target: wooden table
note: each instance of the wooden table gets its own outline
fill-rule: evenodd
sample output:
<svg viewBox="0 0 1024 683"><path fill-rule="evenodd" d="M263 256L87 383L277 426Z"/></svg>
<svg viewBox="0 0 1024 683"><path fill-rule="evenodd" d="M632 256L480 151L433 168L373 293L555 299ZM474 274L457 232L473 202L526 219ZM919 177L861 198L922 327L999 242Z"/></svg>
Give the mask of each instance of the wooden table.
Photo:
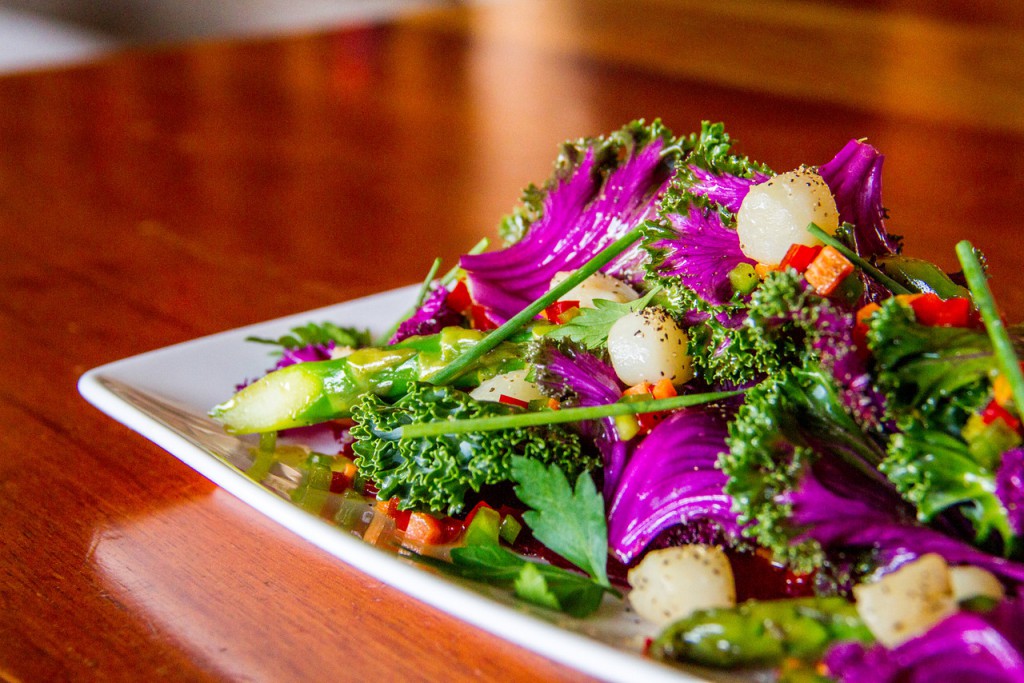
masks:
<svg viewBox="0 0 1024 683"><path fill-rule="evenodd" d="M612 130L630 119L662 117L677 132L691 131L704 119L725 120L744 151L781 169L828 160L850 137L866 137L886 153L885 197L892 231L906 235L907 251L953 268L955 239L969 235L988 255L996 294L1011 319L1024 318L1024 288L1020 288L1024 216L1024 16L1015 3L980 3L964 17L917 2L815 2L533 0L473 8L457 8L380 24L275 40L213 43L120 53L93 65L0 78L0 606L0 679L16 681L107 680L579 680L572 671L470 628L365 577L266 520L156 447L90 407L76 393L75 380L90 367L199 336L353 298L421 279L435 255L451 260L493 229L527 182L544 180L560 140Z"/></svg>

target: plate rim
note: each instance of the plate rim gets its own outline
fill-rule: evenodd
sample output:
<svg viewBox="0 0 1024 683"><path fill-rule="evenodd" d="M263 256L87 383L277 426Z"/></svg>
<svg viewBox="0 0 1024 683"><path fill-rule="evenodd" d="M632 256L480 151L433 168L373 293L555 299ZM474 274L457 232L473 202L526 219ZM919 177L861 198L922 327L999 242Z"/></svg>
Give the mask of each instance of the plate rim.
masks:
<svg viewBox="0 0 1024 683"><path fill-rule="evenodd" d="M225 341L269 327L308 322L313 316L333 316L376 299L413 294L420 286L410 285L344 301L332 305L243 326L162 347L100 365L82 373L76 385L81 396L96 409L155 444L256 511L340 561L433 608L565 666L606 681L632 681L640 678L657 683L711 682L694 671L663 664L547 620L523 608L517 609L476 591L454 579L437 575L365 542L288 501L246 476L243 472L116 391L117 384L161 398L148 389L141 389L120 378L134 366L193 350L199 345Z"/></svg>

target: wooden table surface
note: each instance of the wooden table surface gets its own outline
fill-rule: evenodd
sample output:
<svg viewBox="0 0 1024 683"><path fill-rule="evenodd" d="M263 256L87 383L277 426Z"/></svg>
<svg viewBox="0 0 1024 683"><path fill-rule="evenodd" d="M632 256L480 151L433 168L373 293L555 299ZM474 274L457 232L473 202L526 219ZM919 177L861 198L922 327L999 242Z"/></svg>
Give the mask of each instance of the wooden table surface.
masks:
<svg viewBox="0 0 1024 683"><path fill-rule="evenodd" d="M866 137L887 155L884 181L891 231L906 235L906 251L953 268L955 240L966 235L988 254L996 295L1012 320L1023 318L1024 138L1024 13L1015 2L983 2L960 14L928 0L883 2L530 0L448 10L318 34L246 42L230 41L124 52L88 66L0 77L0 581L0 681L124 680L580 680L575 672L453 620L347 567L252 511L162 450L85 404L75 382L89 368L173 343L419 281L436 255L449 262L494 228L528 182L544 180L560 140L613 130L632 118L661 118L678 133L694 130L702 119L724 120L744 151L778 169L826 161L851 137Z"/></svg>

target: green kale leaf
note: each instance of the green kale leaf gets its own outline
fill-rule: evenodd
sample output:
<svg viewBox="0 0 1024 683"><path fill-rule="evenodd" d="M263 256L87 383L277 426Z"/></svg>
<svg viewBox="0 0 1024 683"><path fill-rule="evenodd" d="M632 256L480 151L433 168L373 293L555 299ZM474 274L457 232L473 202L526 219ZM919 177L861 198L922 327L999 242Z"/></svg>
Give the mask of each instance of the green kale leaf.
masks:
<svg viewBox="0 0 1024 683"><path fill-rule="evenodd" d="M802 530L793 525L787 495L799 487L802 477L819 457L836 458L844 464L873 478L881 477L874 470L884 457L882 448L863 431L845 409L839 390L830 374L812 363L805 367L780 371L746 393L746 401L729 427L728 451L720 456L719 467L729 478L724 490L732 497L741 523L752 523L744 531L781 560L789 563L798 571L809 571L823 564L822 550L816 541L804 537Z"/></svg>
<svg viewBox="0 0 1024 683"><path fill-rule="evenodd" d="M408 392L391 404L372 394L365 394L351 411L356 424L350 431L356 440L353 447L360 472L377 484L380 499L399 498L401 509L424 509L455 514L463 510L466 492L479 491L482 486L511 480L513 459L517 455L547 463L556 463L573 477L597 465L597 457L583 453L579 435L560 425L525 427L496 431L402 439L400 428L411 423L433 422L510 414L520 409L503 404L477 401L462 391L444 386L414 384Z"/></svg>

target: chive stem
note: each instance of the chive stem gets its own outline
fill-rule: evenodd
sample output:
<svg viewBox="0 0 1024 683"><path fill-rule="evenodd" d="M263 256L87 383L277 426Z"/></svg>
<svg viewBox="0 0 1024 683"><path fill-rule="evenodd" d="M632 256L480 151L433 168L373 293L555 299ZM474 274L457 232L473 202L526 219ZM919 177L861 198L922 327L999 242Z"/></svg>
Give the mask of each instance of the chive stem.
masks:
<svg viewBox="0 0 1024 683"><path fill-rule="evenodd" d="M474 362L517 331L546 308L624 251L642 236L642 224L630 231L607 247L558 285L550 290L489 334L478 343L459 356L427 381L436 385L443 385L455 379Z"/></svg>
<svg viewBox="0 0 1024 683"><path fill-rule="evenodd" d="M741 390L683 395L668 398L614 403L605 405L519 413L509 415L411 424L401 427L401 438L417 438L434 436L506 429L531 426L582 421L622 415L629 415L678 409L725 399L745 393Z"/></svg>
<svg viewBox="0 0 1024 683"><path fill-rule="evenodd" d="M965 240L956 244L956 251L966 280L975 304L979 310L1002 373L1010 385L1015 406L1019 415L1024 409L1024 374L1012 342L997 308L995 301L987 282L987 277L979 260L975 249L969 241Z"/></svg>
<svg viewBox="0 0 1024 683"><path fill-rule="evenodd" d="M874 279L889 289L895 294L911 294L915 292L887 275L868 261L859 255L833 236L827 233L814 223L810 223L807 228L808 232L829 246L834 248L863 270Z"/></svg>
<svg viewBox="0 0 1024 683"><path fill-rule="evenodd" d="M459 271L460 267L458 263L442 276L440 280L440 284L445 286L451 283L456 277ZM483 252L489 245L489 239L484 237L466 253L468 255L475 255Z"/></svg>
<svg viewBox="0 0 1024 683"><path fill-rule="evenodd" d="M378 339L377 344L382 346L388 344L400 326L402 322L414 315L423 303L426 297L432 282L441 264L441 258L439 257L434 260L430 269L419 290L414 302L409 309L392 324Z"/></svg>

